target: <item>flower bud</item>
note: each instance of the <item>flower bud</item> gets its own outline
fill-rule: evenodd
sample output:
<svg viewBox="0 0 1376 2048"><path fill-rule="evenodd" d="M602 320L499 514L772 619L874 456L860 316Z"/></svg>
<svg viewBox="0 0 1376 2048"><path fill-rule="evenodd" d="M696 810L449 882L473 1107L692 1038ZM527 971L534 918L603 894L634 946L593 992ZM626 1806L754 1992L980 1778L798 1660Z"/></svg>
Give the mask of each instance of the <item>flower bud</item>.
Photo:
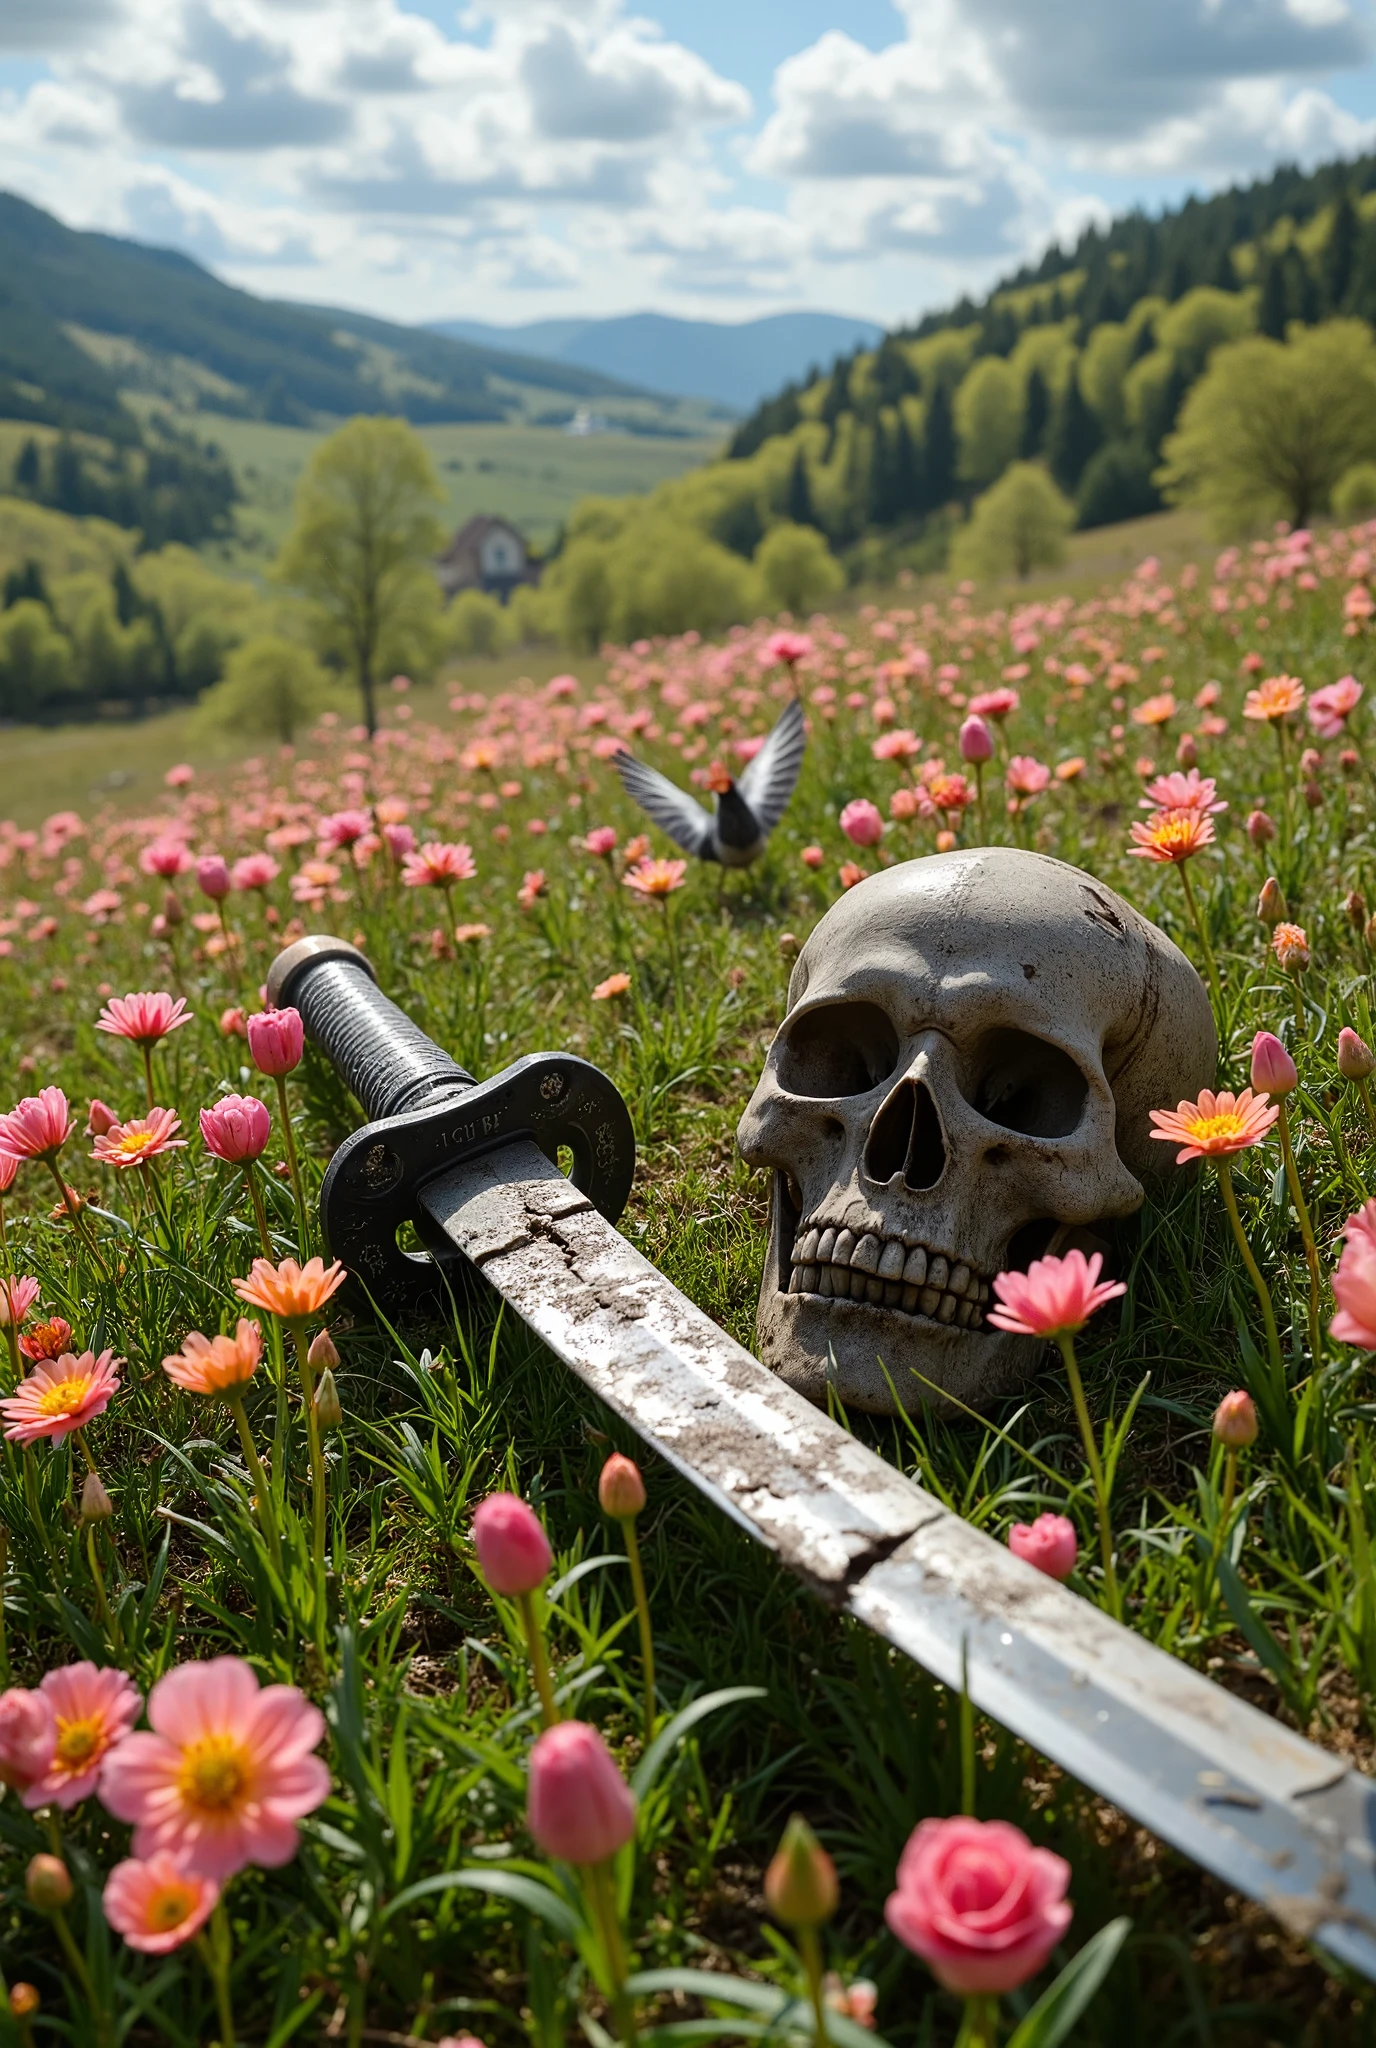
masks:
<svg viewBox="0 0 1376 2048"><path fill-rule="evenodd" d="M114 1512L113 1502L96 1472L88 1471L83 1484L80 1506L80 1518L83 1523L93 1522L110 1518Z"/></svg>
<svg viewBox="0 0 1376 2048"><path fill-rule="evenodd" d="M764 1891L770 1912L784 1927L805 1932L819 1927L834 1915L840 1897L833 1861L821 1847L805 1819L795 1814L789 1821L779 1847L765 1874Z"/></svg>
<svg viewBox="0 0 1376 2048"><path fill-rule="evenodd" d="M38 2012L41 2002L39 1993L33 1985L23 1981L15 1983L10 1989L9 2004L11 2016L18 2020L28 2019Z"/></svg>
<svg viewBox="0 0 1376 2048"><path fill-rule="evenodd" d="M1359 890L1355 889L1350 891L1344 900L1344 912L1357 933L1362 934L1365 930L1368 918L1368 907L1364 894Z"/></svg>
<svg viewBox="0 0 1376 2048"><path fill-rule="evenodd" d="M71 1902L73 1895L72 1881L66 1866L60 1857L41 1852L32 1858L27 1868L25 1885L28 1901L39 1912L50 1914L62 1910Z"/></svg>
<svg viewBox="0 0 1376 2048"><path fill-rule="evenodd" d="M1074 1524L1066 1517L1047 1512L1039 1515L1032 1524L1015 1523L1010 1530L1008 1541L1010 1551L1017 1557L1056 1580L1064 1580L1075 1570L1078 1554L1078 1542Z"/></svg>
<svg viewBox="0 0 1376 2048"><path fill-rule="evenodd" d="M333 1371L327 1366L322 1372L316 1386L314 1401L314 1408L318 1423L324 1428L339 1427L343 1421L343 1411Z"/></svg>
<svg viewBox="0 0 1376 2048"><path fill-rule="evenodd" d="M1320 783L1315 779L1311 778L1305 782L1303 789L1304 799L1308 808L1312 811L1319 809L1323 804L1325 800L1324 792Z"/></svg>
<svg viewBox="0 0 1376 2048"><path fill-rule="evenodd" d="M497 1492L484 1499L473 1517L472 1533L480 1567L492 1591L507 1597L533 1592L546 1578L553 1565L552 1553L541 1523L526 1503L511 1493Z"/></svg>
<svg viewBox="0 0 1376 2048"><path fill-rule="evenodd" d="M97 1138L106 1135L119 1121L118 1114L111 1110L100 1098L94 1098L90 1101L86 1135Z"/></svg>
<svg viewBox="0 0 1376 2048"><path fill-rule="evenodd" d="M599 1480L599 1501L603 1512L613 1519L621 1520L634 1518L645 1508L647 1496L642 1476L634 1461L619 1453L612 1453L605 1462Z"/></svg>
<svg viewBox="0 0 1376 2048"><path fill-rule="evenodd" d="M250 1054L259 1071L271 1077L280 1078L293 1071L304 1054L304 1027L299 1014L292 1006L254 1014L247 1017L245 1025Z"/></svg>
<svg viewBox="0 0 1376 2048"><path fill-rule="evenodd" d="M1367 1079L1376 1068L1376 1057L1356 1032L1349 1027L1343 1027L1339 1033L1337 1045L1337 1063L1340 1074L1346 1081L1362 1081Z"/></svg>
<svg viewBox="0 0 1376 2048"><path fill-rule="evenodd" d="M1254 1039L1251 1058L1251 1085L1256 1092L1266 1094L1274 1100L1292 1093L1298 1084L1298 1075L1294 1061L1278 1037L1269 1032L1259 1030Z"/></svg>
<svg viewBox="0 0 1376 2048"><path fill-rule="evenodd" d="M223 902L232 891L232 879L226 862L219 854L211 854L199 859L196 866L197 883L203 894L215 902Z"/></svg>
<svg viewBox="0 0 1376 2048"><path fill-rule="evenodd" d="M965 719L960 728L959 737L959 750L963 761L972 764L987 762L992 758L994 750L993 736L989 726L981 716L974 713Z"/></svg>
<svg viewBox="0 0 1376 2048"><path fill-rule="evenodd" d="M786 931L780 934L777 942L780 955L784 960L791 960L795 958L801 949L799 940L794 933Z"/></svg>
<svg viewBox="0 0 1376 2048"><path fill-rule="evenodd" d="M1249 1394L1241 1390L1235 1390L1224 1396L1216 1411L1213 1423L1213 1436L1228 1449L1236 1450L1246 1448L1255 1442L1259 1432L1255 1406Z"/></svg>
<svg viewBox="0 0 1376 2048"><path fill-rule="evenodd" d="M596 1728L573 1719L546 1730L536 1742L530 1756L527 1815L530 1832L545 1853L565 1863L583 1867L604 1862L635 1835L636 1800Z"/></svg>
<svg viewBox="0 0 1376 2048"><path fill-rule="evenodd" d="M9 1688L0 1694L0 1784L18 1791L25 1791L51 1768L57 1735L56 1719L51 1703L45 1694L20 1688Z"/></svg>
<svg viewBox="0 0 1376 2048"><path fill-rule="evenodd" d="M1338 758L1341 771L1346 776L1350 777L1356 774L1360 766L1360 755L1353 749L1348 748L1341 751Z"/></svg>
<svg viewBox="0 0 1376 2048"><path fill-rule="evenodd" d="M175 928L183 923L185 918L185 909L179 896L174 889L169 888L165 895L162 916L166 926Z"/></svg>
<svg viewBox="0 0 1376 2048"><path fill-rule="evenodd" d="M308 1360L313 1369L318 1372L332 1371L340 1365L340 1358L336 1347L327 1329L322 1329L312 1341L308 1351Z"/></svg>
<svg viewBox="0 0 1376 2048"><path fill-rule="evenodd" d="M1176 752L1177 765L1185 771L1198 765L1198 750L1193 734L1189 732L1183 732L1178 742Z"/></svg>
<svg viewBox="0 0 1376 2048"><path fill-rule="evenodd" d="M1313 778L1317 776L1322 766L1322 755L1316 748L1308 747L1302 751L1300 766L1301 773L1307 778Z"/></svg>
<svg viewBox="0 0 1376 2048"><path fill-rule="evenodd" d="M1254 846L1260 847L1273 841L1277 837L1275 824L1264 811L1258 808L1253 810L1249 815L1246 822L1246 829L1249 839Z"/></svg>
<svg viewBox="0 0 1376 2048"><path fill-rule="evenodd" d="M1272 875L1265 882L1258 898L1257 916L1260 921L1272 928L1287 916L1287 908L1284 896L1277 879Z"/></svg>

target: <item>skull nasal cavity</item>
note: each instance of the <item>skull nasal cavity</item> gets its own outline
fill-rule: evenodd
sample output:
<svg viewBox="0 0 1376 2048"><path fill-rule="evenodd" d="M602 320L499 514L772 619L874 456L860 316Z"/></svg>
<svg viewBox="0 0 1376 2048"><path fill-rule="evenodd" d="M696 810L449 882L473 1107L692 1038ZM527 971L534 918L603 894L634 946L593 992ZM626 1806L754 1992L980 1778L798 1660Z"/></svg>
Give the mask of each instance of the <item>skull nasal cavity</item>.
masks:
<svg viewBox="0 0 1376 2048"><path fill-rule="evenodd" d="M938 1113L926 1085L919 1081L905 1081L890 1095L874 1121L866 1146L865 1171L870 1179L884 1185L900 1172L907 1186L916 1191L930 1189L940 1178L946 1164L946 1149Z"/></svg>

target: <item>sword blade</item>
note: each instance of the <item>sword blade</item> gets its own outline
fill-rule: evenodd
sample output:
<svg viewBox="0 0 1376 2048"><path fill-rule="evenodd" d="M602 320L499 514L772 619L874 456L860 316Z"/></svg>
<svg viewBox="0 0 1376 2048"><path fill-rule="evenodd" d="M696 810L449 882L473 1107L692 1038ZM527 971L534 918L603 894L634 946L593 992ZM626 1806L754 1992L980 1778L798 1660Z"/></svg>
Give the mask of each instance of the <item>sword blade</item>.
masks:
<svg viewBox="0 0 1376 2048"><path fill-rule="evenodd" d="M664 1458L834 1606L847 1611L955 1690L966 1680L973 1703L1075 1777L1224 1880L1269 1907L1282 1922L1376 1981L1376 1784L1232 1695L1011 1555L855 1439L762 1366L646 1261L529 1140L449 1168L420 1191L421 1208L567 1366Z"/></svg>

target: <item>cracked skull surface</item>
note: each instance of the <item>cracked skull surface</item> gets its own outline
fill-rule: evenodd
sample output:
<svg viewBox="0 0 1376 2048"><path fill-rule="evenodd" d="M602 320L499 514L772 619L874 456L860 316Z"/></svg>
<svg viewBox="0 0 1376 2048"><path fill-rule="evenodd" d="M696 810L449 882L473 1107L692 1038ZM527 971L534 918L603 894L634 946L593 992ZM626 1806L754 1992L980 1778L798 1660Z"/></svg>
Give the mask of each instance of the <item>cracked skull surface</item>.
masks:
<svg viewBox="0 0 1376 2048"><path fill-rule="evenodd" d="M817 925L792 969L788 1010L737 1133L745 1160L773 1171L770 1240L756 1325L760 1358L811 1399L823 1400L829 1378L845 1404L880 1414L939 1400L941 1392L977 1407L1019 1387L1036 1371L1044 1346L994 1330L985 1320L994 1275L1093 1236L1095 1227L1134 1212L1145 1198L1142 1178L1170 1165L1149 1139L1149 1112L1213 1083L1218 1046L1208 997L1192 965L1164 934L1093 877L1059 861L1013 848L983 848L914 860L883 871L851 888Z"/></svg>

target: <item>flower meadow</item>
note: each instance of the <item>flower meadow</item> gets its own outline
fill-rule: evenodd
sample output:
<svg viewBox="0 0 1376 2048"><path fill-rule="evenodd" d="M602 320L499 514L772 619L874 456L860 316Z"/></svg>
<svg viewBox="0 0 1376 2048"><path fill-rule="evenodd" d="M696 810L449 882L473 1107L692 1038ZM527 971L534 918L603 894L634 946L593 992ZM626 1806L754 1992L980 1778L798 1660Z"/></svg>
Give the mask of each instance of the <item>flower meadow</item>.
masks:
<svg viewBox="0 0 1376 2048"><path fill-rule="evenodd" d="M851 1417L855 1430L1034 1567L1331 1748L1370 1763L1376 1722L1376 1467L1369 1357L1376 1348L1375 757L1368 735L1376 528L1276 536L1171 575L1152 562L1100 597L993 604L975 591L605 651L577 673L497 694L459 677L437 711L397 678L376 740L326 719L306 745L209 781L186 764L151 807L0 826L0 1024L9 1090L0 1120L1 2028L14 2041L614 2043L793 2037L922 2044L1368 2041L1371 1995L794 1585L624 1432L479 1289L436 1328L379 1329L319 1240L315 1197L332 1148L360 1117L289 1011L263 1007L273 953L310 929L352 938L421 1026L481 1077L542 1046L577 1050L613 1074L634 1114L642 1159L624 1229L669 1276L748 1343L764 1250L766 1189L735 1157L731 1134L780 1015L797 946L831 901L883 864L975 843L1018 843L1090 868L1154 917L1194 960L1213 998L1222 1054L1215 1089L1155 1112L1163 1177L1105 1255L1074 1250L995 1281L994 1324L1047 1338L1046 1371L994 1416ZM795 691L811 728L801 786L757 866L726 878L668 850L621 793L612 756L628 744L703 793L749 758Z"/></svg>

